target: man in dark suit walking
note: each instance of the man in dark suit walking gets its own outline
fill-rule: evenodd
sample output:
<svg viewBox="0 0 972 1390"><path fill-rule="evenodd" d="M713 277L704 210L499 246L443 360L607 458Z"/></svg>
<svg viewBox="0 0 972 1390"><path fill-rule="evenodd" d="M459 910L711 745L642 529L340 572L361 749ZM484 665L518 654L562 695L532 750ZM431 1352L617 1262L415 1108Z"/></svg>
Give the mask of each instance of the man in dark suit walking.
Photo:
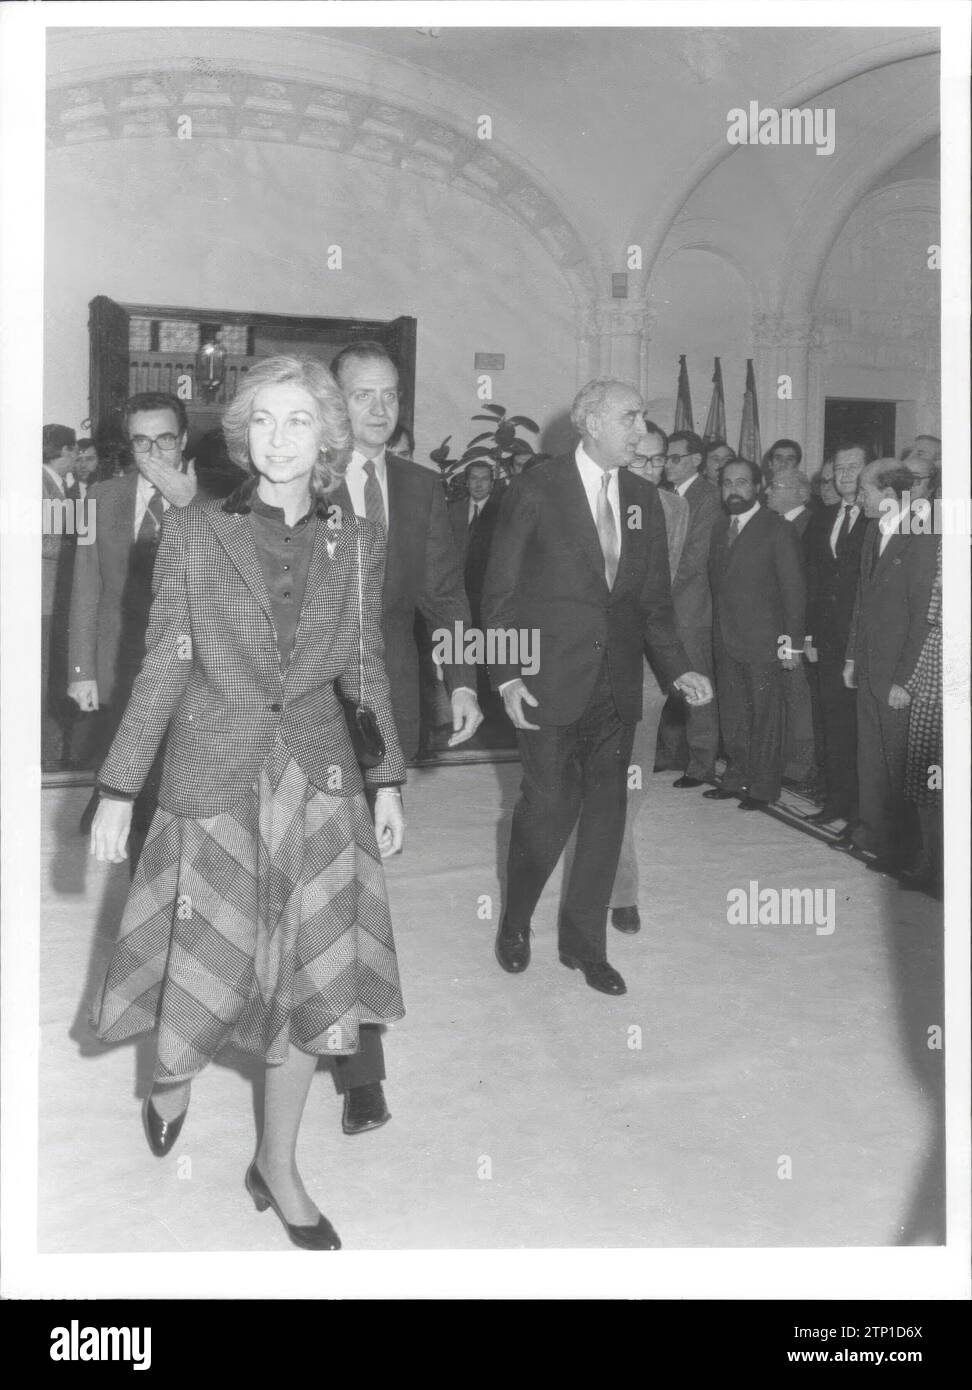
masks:
<svg viewBox="0 0 972 1390"><path fill-rule="evenodd" d="M398 370L382 344L366 340L349 345L334 358L330 368L347 402L355 447L344 480L330 501L381 525L388 536L382 596L384 657L399 740L405 760L415 759L420 737L420 661L415 635L415 612L419 609L431 629L444 628L451 633L458 622L469 628L470 615L439 475L386 450L399 422ZM344 1096L342 1123L345 1134L358 1134L385 1124L391 1118L383 1093L385 1070L380 1030L377 1026L361 1025L359 1052L337 1061L337 1083ZM443 668L454 714L450 748L470 739L483 719L475 693L475 669L455 660Z"/></svg>
<svg viewBox="0 0 972 1390"><path fill-rule="evenodd" d="M807 670L818 713L818 739L824 787L822 808L808 819L822 825L841 819L853 824L858 811L856 695L844 685L843 674L849 631L857 589L866 518L858 499L858 480L868 458L865 445L849 441L836 447L832 462L834 484L840 500L835 504L823 507L813 516L805 536L808 589L807 612Z"/></svg>
<svg viewBox="0 0 972 1390"><path fill-rule="evenodd" d="M664 475L675 493L685 498L689 506L689 529L671 588L678 635L693 668L712 680L714 676L712 645L712 610L708 576L708 555L713 531L722 515L718 492L700 472L703 458L703 441L692 431L680 431L669 436ZM668 697L658 731L655 762L656 770L671 769L681 773L673 785L681 789L696 788L715 779L715 760L718 748L718 715L715 701L701 706L690 706L676 696Z"/></svg>
<svg viewBox="0 0 972 1390"><path fill-rule="evenodd" d="M514 633L521 646L518 659L495 663L490 674L518 731L523 775L509 846L506 906L495 943L499 964L510 973L521 973L529 964L532 913L576 823L576 849L559 922L559 951L562 964L581 970L589 986L611 996L625 993L625 982L606 960L607 913L624 829L627 773L636 721L641 717L645 647L665 682L700 704L712 698L707 677L691 671L675 629L664 521L656 491L628 468L645 433L644 405L635 387L616 380L594 380L580 390L572 405L571 420L582 439L574 454L539 464L516 479L505 495L487 569L482 608L486 631ZM522 644L529 643L535 659L525 662Z"/></svg>
<svg viewBox="0 0 972 1390"><path fill-rule="evenodd" d="M437 473L390 453L385 446L397 427L399 405L398 370L382 344L363 340L340 351L330 366L347 402L354 436L354 451L342 486L335 492L333 501L386 526L388 542L383 598L383 627L386 663L400 744L407 760L414 758L419 742L419 657L414 635L415 611L420 610L431 627L452 630L457 621L468 627L471 620L441 484ZM482 718L475 692L475 673L459 661L444 666L453 712L452 748L472 737Z"/></svg>
<svg viewBox="0 0 972 1390"><path fill-rule="evenodd" d="M68 695L82 712L100 712L100 727L95 738L97 763L104 756L118 726L143 660L162 516L170 505L185 506L197 495L194 468L182 459L189 427L183 402L166 393L143 393L129 398L124 411L124 423L135 468L122 475L89 485L85 500L95 535L94 543L76 548L68 636ZM162 760L137 799L133 820L134 841L144 836L153 813ZM85 831L97 803L94 796L81 821ZM133 842L132 868L138 855Z"/></svg>
<svg viewBox="0 0 972 1390"><path fill-rule="evenodd" d="M876 856L871 867L891 875L908 868L918 845L917 829L904 796L904 787L910 696L904 686L914 671L928 631L928 609L936 571L939 536L915 532L910 526L910 501L915 480L907 465L888 457L868 464L859 477L860 499L869 523L863 540L860 575L847 646L844 683L857 690L859 819L851 834L854 847Z"/></svg>
<svg viewBox="0 0 972 1390"><path fill-rule="evenodd" d="M492 540L498 517L502 490L495 486L491 465L486 461L474 461L465 468L466 494L447 505L474 627L481 628L481 599ZM484 717L482 732L490 746L496 739L498 730L508 731L509 727L501 700L491 686L485 665L477 668L477 694Z"/></svg>
<svg viewBox="0 0 972 1390"><path fill-rule="evenodd" d="M738 797L740 809L753 810L778 798L781 782L783 706L782 680L784 672L796 669L804 645L805 585L796 536L791 527L774 512L760 505L758 492L762 479L758 466L746 460L734 460L722 470L723 503L729 515L714 533L709 568L714 610L714 652L723 741L728 761L721 785L702 794L712 801Z"/></svg>

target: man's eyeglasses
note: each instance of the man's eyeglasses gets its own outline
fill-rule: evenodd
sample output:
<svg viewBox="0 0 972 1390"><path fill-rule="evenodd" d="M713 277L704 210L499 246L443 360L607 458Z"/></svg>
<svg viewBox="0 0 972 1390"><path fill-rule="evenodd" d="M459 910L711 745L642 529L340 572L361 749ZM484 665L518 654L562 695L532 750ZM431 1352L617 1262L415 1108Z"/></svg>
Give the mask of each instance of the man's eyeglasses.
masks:
<svg viewBox="0 0 972 1390"><path fill-rule="evenodd" d="M687 452L685 453L680 453L674 454L670 453L665 456L665 461L668 462L675 463L688 456Z"/></svg>
<svg viewBox="0 0 972 1390"><path fill-rule="evenodd" d="M645 463L649 463L655 466L660 467L665 464L667 455L663 454L656 454L651 456L647 456L642 454L636 454L636 458L640 461Z"/></svg>
<svg viewBox="0 0 972 1390"><path fill-rule="evenodd" d="M151 453L153 447L157 447L160 453L168 453L175 449L179 442L179 436L168 432L152 438L142 435L134 435L129 441L133 452L140 455L146 455Z"/></svg>

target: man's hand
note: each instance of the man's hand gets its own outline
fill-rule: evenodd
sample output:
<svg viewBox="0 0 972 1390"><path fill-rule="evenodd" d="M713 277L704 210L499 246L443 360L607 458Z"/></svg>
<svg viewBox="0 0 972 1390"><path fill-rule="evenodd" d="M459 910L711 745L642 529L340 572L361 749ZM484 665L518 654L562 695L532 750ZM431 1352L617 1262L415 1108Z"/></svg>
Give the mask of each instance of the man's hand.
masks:
<svg viewBox="0 0 972 1390"><path fill-rule="evenodd" d="M90 840L90 853L102 862L123 863L127 855L127 845L133 810L133 801L102 798L98 806L92 824Z"/></svg>
<svg viewBox="0 0 972 1390"><path fill-rule="evenodd" d="M451 699L453 715L453 732L448 741L448 747L454 747L468 740L477 730L484 718L474 691L467 687L456 689L452 694Z"/></svg>
<svg viewBox="0 0 972 1390"><path fill-rule="evenodd" d="M857 684L855 673L855 661L845 661L842 676L843 682L846 688L851 689L857 689Z"/></svg>
<svg viewBox="0 0 972 1390"><path fill-rule="evenodd" d="M911 702L911 695L904 687L895 684L891 686L888 697L888 705L893 709L900 710L908 707Z"/></svg>
<svg viewBox="0 0 972 1390"><path fill-rule="evenodd" d="M197 483L194 460L187 463L185 472L174 466L158 461L151 454L140 460L140 470L170 504L181 508L191 502L197 491Z"/></svg>
<svg viewBox="0 0 972 1390"><path fill-rule="evenodd" d="M96 711L100 708L97 681L93 680L80 680L69 683L67 689L67 697L74 701L82 711Z"/></svg>
<svg viewBox="0 0 972 1390"><path fill-rule="evenodd" d="M523 708L524 704L534 707L538 707L538 701L529 691L522 679L516 678L504 687L502 696L506 712L516 728L537 730L540 726L528 722Z"/></svg>
<svg viewBox="0 0 972 1390"><path fill-rule="evenodd" d="M711 683L707 677L695 672L686 672L674 681L674 688L684 695L687 704L694 706L701 706L713 701L713 692Z"/></svg>
<svg viewBox="0 0 972 1390"><path fill-rule="evenodd" d="M379 788L376 795L375 808L375 829L379 850L382 858L390 857L401 852L403 847L405 826L401 794L395 788Z"/></svg>

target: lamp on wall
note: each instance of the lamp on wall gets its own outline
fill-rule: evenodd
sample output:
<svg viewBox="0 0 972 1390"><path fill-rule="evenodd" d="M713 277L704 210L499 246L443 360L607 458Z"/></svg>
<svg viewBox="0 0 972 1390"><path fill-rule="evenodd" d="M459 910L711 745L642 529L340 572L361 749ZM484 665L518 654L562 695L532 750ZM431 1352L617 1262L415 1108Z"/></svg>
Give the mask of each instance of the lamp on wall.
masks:
<svg viewBox="0 0 972 1390"><path fill-rule="evenodd" d="M200 343L195 360L195 380L197 389L208 402L214 401L222 389L225 381L226 369L226 351L221 341L221 325L201 324L200 329Z"/></svg>

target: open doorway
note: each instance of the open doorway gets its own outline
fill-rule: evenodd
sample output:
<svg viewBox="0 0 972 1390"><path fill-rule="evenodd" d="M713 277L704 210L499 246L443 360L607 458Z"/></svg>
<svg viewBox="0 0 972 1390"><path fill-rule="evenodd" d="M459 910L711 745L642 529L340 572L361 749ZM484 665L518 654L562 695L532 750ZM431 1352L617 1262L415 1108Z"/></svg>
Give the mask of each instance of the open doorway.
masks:
<svg viewBox="0 0 972 1390"><path fill-rule="evenodd" d="M844 439L854 439L869 446L873 457L893 457L895 453L895 442L897 406L895 401L827 397L825 402L824 443L825 457L829 456L836 444Z"/></svg>

